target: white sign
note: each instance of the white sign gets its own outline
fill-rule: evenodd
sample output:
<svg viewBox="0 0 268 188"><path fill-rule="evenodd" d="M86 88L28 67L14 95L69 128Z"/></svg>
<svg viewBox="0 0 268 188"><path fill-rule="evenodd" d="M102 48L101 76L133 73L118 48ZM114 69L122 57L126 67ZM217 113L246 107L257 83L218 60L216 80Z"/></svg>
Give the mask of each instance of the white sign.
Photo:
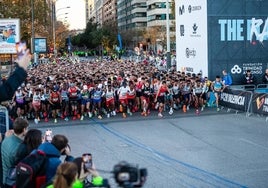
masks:
<svg viewBox="0 0 268 188"><path fill-rule="evenodd" d="M19 42L20 40L20 28L19 19L0 19L0 54L11 54L16 53L16 42Z"/></svg>
<svg viewBox="0 0 268 188"><path fill-rule="evenodd" d="M203 76L208 76L208 55L207 32L207 0L181 0L176 3L176 49L177 67L177 71L181 71L185 72L196 73L202 72Z"/></svg>

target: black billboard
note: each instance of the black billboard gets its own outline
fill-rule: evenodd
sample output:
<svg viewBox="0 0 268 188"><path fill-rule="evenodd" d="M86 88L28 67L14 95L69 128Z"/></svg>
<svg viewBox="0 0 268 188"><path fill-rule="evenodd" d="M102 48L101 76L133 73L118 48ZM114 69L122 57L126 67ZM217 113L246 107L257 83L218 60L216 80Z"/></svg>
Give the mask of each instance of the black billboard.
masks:
<svg viewBox="0 0 268 188"><path fill-rule="evenodd" d="M265 69L268 68L268 1L264 0L218 0L208 0L208 57L208 77L213 80L216 75L221 75L224 68L232 75L234 84L242 84L241 80L246 70L251 70L257 79L258 83L261 83L261 76L265 73Z"/></svg>

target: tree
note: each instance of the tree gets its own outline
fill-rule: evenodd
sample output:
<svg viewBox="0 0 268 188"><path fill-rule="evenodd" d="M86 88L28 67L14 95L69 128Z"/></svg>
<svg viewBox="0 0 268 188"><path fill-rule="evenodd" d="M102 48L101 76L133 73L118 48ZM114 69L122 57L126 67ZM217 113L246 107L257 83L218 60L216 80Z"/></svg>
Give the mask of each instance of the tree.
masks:
<svg viewBox="0 0 268 188"><path fill-rule="evenodd" d="M20 20L21 32L21 39L28 41L30 44L31 35L32 31L31 8L31 1L29 0L28 1L24 0L5 0L0 2L0 11L2 15L3 18L19 18ZM37 36L48 37L50 32L49 31L48 27L50 24L49 20L47 20L48 14L49 16L49 11L50 11L47 3L43 0L34 0L34 20L35 36Z"/></svg>

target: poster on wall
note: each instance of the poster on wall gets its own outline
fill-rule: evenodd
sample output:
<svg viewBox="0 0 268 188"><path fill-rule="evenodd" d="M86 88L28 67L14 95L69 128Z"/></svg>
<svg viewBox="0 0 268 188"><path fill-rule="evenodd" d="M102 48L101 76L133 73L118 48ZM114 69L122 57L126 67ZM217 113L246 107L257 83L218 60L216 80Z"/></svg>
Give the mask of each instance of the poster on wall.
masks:
<svg viewBox="0 0 268 188"><path fill-rule="evenodd" d="M16 53L15 43L20 41L20 24L19 19L0 19L0 54L12 54Z"/></svg>
<svg viewBox="0 0 268 188"><path fill-rule="evenodd" d="M202 73L203 77L208 75L208 64L207 29L207 0L191 0L193 1L185 0L180 0L176 5L176 49L177 71L180 71L188 73Z"/></svg>

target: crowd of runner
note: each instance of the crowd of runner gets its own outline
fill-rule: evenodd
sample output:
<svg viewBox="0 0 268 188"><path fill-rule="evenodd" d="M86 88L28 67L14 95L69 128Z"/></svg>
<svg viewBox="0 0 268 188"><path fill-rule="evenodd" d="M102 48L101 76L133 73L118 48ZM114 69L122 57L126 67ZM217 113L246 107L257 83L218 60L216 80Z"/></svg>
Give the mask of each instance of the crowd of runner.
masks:
<svg viewBox="0 0 268 188"><path fill-rule="evenodd" d="M187 74L177 71L161 71L152 64L113 60L76 62L67 58L65 59L60 59L55 62L42 63L34 67L29 70L27 80L17 90L12 101L9 102L9 113L12 119L17 117L32 118L36 124L40 121L48 121L52 118L56 124L59 117L67 121L96 117L101 119L105 116L108 118L119 115L125 118L135 113L145 116L149 116L151 111L157 111L158 117L163 117L165 110L170 116L174 113L185 113L192 107L198 115L203 110L209 98L209 94L213 89L217 100L217 92L220 92L224 86L219 78L212 82L200 74Z"/></svg>

